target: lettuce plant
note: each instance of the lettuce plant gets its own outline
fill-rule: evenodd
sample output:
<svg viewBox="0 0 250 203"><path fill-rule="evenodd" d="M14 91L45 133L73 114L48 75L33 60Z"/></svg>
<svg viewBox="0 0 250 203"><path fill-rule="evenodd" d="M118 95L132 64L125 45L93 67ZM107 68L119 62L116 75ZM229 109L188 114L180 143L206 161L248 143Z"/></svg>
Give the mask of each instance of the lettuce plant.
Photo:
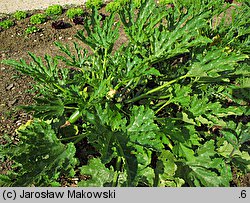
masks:
<svg viewBox="0 0 250 203"><path fill-rule="evenodd" d="M25 32L27 35L30 34L40 31L39 30L36 26L30 26L26 28Z"/></svg>
<svg viewBox="0 0 250 203"><path fill-rule="evenodd" d="M63 9L61 5L52 5L48 7L45 11L46 15L48 16L52 16L61 15L63 11Z"/></svg>
<svg viewBox="0 0 250 203"><path fill-rule="evenodd" d="M27 16L27 12L23 11L16 11L13 15L13 16L16 20L20 20L26 18Z"/></svg>
<svg viewBox="0 0 250 203"><path fill-rule="evenodd" d="M117 12L120 8L121 10L123 6L129 2L129 0L115 0L110 2L106 5L106 7L105 8L107 12ZM140 0L132 0L131 3L133 3L135 8L139 8L141 5L142 1Z"/></svg>
<svg viewBox="0 0 250 203"><path fill-rule="evenodd" d="M87 0L86 3L86 8L91 9L93 6L97 8L98 10L103 4L103 0Z"/></svg>
<svg viewBox="0 0 250 203"><path fill-rule="evenodd" d="M76 17L77 16L82 16L84 13L83 9L79 8L71 8L67 10L66 14L68 18L72 19Z"/></svg>
<svg viewBox="0 0 250 203"><path fill-rule="evenodd" d="M45 22L46 22L46 15L41 13L37 13L39 14L35 14L30 17L30 23L33 24L38 25L36 24L41 24Z"/></svg>
<svg viewBox="0 0 250 203"><path fill-rule="evenodd" d="M234 8L232 21L228 22L225 12L231 5L220 6L225 2L220 0L212 1L196 0L195 4L177 2L172 9L157 5L154 0L144 0L138 10L132 1L127 1L103 21L98 13L97 8L93 7L92 14L85 19L84 30L77 32L76 37L90 47L91 51L82 48L78 43L74 42L74 51L67 45L56 42L56 46L64 53L54 58L46 54L43 60L29 52L33 62L6 60L2 63L13 66L19 71L32 77L36 82L34 87L37 91L36 104L22 108L34 114L34 119L19 130L20 143L16 146L9 144L1 147L0 157L6 157L13 160L17 167L7 175L0 177L3 185L25 186L32 185L54 185L61 175L72 177L77 171L91 178L79 182L78 186L169 186L173 187L188 186L229 186L232 179L232 165L245 173L249 172L250 163L249 148L250 133L249 114L250 90L249 47L250 39L248 3ZM76 154L78 144L85 139L99 154L93 158L89 158L87 165L82 165ZM123 29L128 41L114 50L119 35L119 29ZM114 20L117 13L119 17L118 23ZM220 15L221 19L215 23L215 18ZM59 67L59 61L65 65Z"/></svg>
<svg viewBox="0 0 250 203"><path fill-rule="evenodd" d="M9 19L5 20L4 20L0 22L0 27L4 28L2 29L7 29L13 26L14 25L14 21Z"/></svg>

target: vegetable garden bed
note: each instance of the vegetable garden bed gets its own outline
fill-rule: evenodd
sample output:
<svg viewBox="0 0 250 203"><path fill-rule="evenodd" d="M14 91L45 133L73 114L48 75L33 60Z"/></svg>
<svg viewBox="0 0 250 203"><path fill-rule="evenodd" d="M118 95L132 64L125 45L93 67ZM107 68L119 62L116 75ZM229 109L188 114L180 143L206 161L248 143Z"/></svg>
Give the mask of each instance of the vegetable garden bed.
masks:
<svg viewBox="0 0 250 203"><path fill-rule="evenodd" d="M99 186L249 186L249 174L250 160L249 151L250 129L249 119L250 113L249 23L250 15L248 2L243 0L240 6L219 0L215 1L180 1L156 3L152 0L130 2L118 0L99 10L99 4L90 5L86 12L72 11L73 18L66 10L57 13L58 10L30 12L24 19L14 20L15 26L5 22L0 33L2 62L0 79L1 99L1 165L0 185L12 186ZM21 110L13 110L20 105L24 105ZM30 15L40 13L34 20ZM9 67L14 66L18 73ZM231 13L225 12L231 8Z"/></svg>

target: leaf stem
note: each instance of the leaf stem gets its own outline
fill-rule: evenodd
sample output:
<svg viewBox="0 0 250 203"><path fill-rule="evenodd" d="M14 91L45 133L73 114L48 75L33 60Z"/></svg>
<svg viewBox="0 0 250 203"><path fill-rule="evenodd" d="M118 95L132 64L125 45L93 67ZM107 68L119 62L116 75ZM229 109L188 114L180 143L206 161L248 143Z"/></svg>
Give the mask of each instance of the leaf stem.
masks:
<svg viewBox="0 0 250 203"><path fill-rule="evenodd" d="M107 48L105 48L104 55L103 68L103 73L104 71L103 76L104 77L106 73L106 67L107 59L107 55L108 51Z"/></svg>
<svg viewBox="0 0 250 203"><path fill-rule="evenodd" d="M74 109L75 110L80 108L76 107L64 106L64 109Z"/></svg>
<svg viewBox="0 0 250 203"><path fill-rule="evenodd" d="M126 184L127 188L129 186L131 186L131 181L132 183L131 178L130 171L129 170L128 163L126 159L126 157L124 153L123 149L118 140L117 141L118 148L122 156L123 158L124 156L124 161L125 163L124 164L127 171L127 177L128 175Z"/></svg>
<svg viewBox="0 0 250 203"><path fill-rule="evenodd" d="M119 176L119 172L121 165L121 158L122 157L118 156L116 164L116 172L113 179L112 187L116 187L117 185L118 178Z"/></svg>
<svg viewBox="0 0 250 203"><path fill-rule="evenodd" d="M166 84L164 84L153 89L139 96L124 102L129 103L134 102L146 97L146 96L156 92L163 89L164 88L171 85L172 84L178 81L179 80L186 78L188 76L187 74L185 75L180 77L165 83Z"/></svg>
<svg viewBox="0 0 250 203"><path fill-rule="evenodd" d="M76 144L81 141L85 136L86 138L86 135L84 134L80 134L82 135L76 136L73 137L77 138L74 142L74 144Z"/></svg>
<svg viewBox="0 0 250 203"><path fill-rule="evenodd" d="M65 141L70 140L76 138L77 138L82 135L76 135L74 136L69 137L65 138L58 139L61 141Z"/></svg>
<svg viewBox="0 0 250 203"><path fill-rule="evenodd" d="M55 83L53 83L54 86L63 92L66 93L66 90L57 84Z"/></svg>
<svg viewBox="0 0 250 203"><path fill-rule="evenodd" d="M166 106L171 103L171 99L169 100L166 102L165 101L165 105L164 103L159 109L157 109L155 113L156 113L156 114L160 111Z"/></svg>

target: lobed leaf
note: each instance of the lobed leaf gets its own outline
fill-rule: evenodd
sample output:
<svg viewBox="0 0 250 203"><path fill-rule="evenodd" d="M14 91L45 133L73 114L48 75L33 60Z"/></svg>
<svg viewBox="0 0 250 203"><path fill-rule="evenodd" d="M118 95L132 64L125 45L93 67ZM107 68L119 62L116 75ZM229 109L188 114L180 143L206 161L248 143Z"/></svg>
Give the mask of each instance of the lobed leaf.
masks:
<svg viewBox="0 0 250 203"><path fill-rule="evenodd" d="M114 171L111 169L106 168L99 158L94 158L89 160L88 165L80 167L80 172L82 175L86 175L91 177L88 180L80 181L78 184L79 187L102 187L109 183L111 183L113 180L114 175Z"/></svg>
<svg viewBox="0 0 250 203"><path fill-rule="evenodd" d="M216 153L215 151L214 142L215 141L212 140L208 141L203 145L199 147L197 151L197 156L193 155L193 158L188 160L186 163L191 170L189 174L187 176L192 180L194 185L197 186L206 186L211 187L220 186L224 186L228 187L229 186L229 182L232 180L232 176L230 168L223 160L222 158L215 158ZM215 169L218 172L214 172ZM192 184L191 181L190 184Z"/></svg>
<svg viewBox="0 0 250 203"><path fill-rule="evenodd" d="M58 179L60 175L64 174L65 175L71 174L74 167L77 163L77 159L74 157L76 150L72 142L65 145L60 142L51 126L43 121L35 120L23 129L18 131L20 141L17 146L13 146L9 148L4 149L6 155L10 158L17 163L21 164L15 179L11 182L10 186L16 186L47 185L54 181Z"/></svg>

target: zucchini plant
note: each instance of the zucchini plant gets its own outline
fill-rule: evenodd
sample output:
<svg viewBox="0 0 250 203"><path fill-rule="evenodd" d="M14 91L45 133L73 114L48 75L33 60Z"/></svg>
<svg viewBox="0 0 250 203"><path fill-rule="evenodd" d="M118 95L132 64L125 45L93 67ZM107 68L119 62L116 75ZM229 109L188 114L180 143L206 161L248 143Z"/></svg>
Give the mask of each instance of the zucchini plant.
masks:
<svg viewBox="0 0 250 203"><path fill-rule="evenodd" d="M84 30L77 32L76 37L90 47L91 51L82 48L78 43L74 42L74 51L67 45L55 43L63 55L52 57L47 55L42 59L29 52L33 62L28 64L25 60L16 61L11 59L2 62L14 67L19 71L32 77L36 82L34 87L37 92L35 105L25 106L21 108L34 113L34 119L18 130L20 141L17 145L7 144L1 147L0 157L13 160L15 164L13 170L6 175L0 176L2 185L21 186L40 185L57 185L61 176L73 177L77 172L90 178L80 181L77 186L168 186L172 187L189 186L229 186L232 179L232 166L236 167L244 173L249 172L250 162L249 150L250 130L249 118L250 112L250 84L249 51L250 36L249 21L250 17L249 4L243 2L240 6L233 5L232 20L227 22L226 10L232 6L221 0L209 1L195 0L195 4L176 1L173 7L160 6L153 0L141 0L140 5L131 1L116 1L122 3L103 22L96 7L93 6L91 15L87 16L84 25ZM77 148L84 138L99 154L89 159L85 166L76 154ZM119 29L123 29L128 41L118 48L114 48L119 37ZM57 64L59 60L64 64L63 68ZM216 20L219 15L221 20Z"/></svg>

